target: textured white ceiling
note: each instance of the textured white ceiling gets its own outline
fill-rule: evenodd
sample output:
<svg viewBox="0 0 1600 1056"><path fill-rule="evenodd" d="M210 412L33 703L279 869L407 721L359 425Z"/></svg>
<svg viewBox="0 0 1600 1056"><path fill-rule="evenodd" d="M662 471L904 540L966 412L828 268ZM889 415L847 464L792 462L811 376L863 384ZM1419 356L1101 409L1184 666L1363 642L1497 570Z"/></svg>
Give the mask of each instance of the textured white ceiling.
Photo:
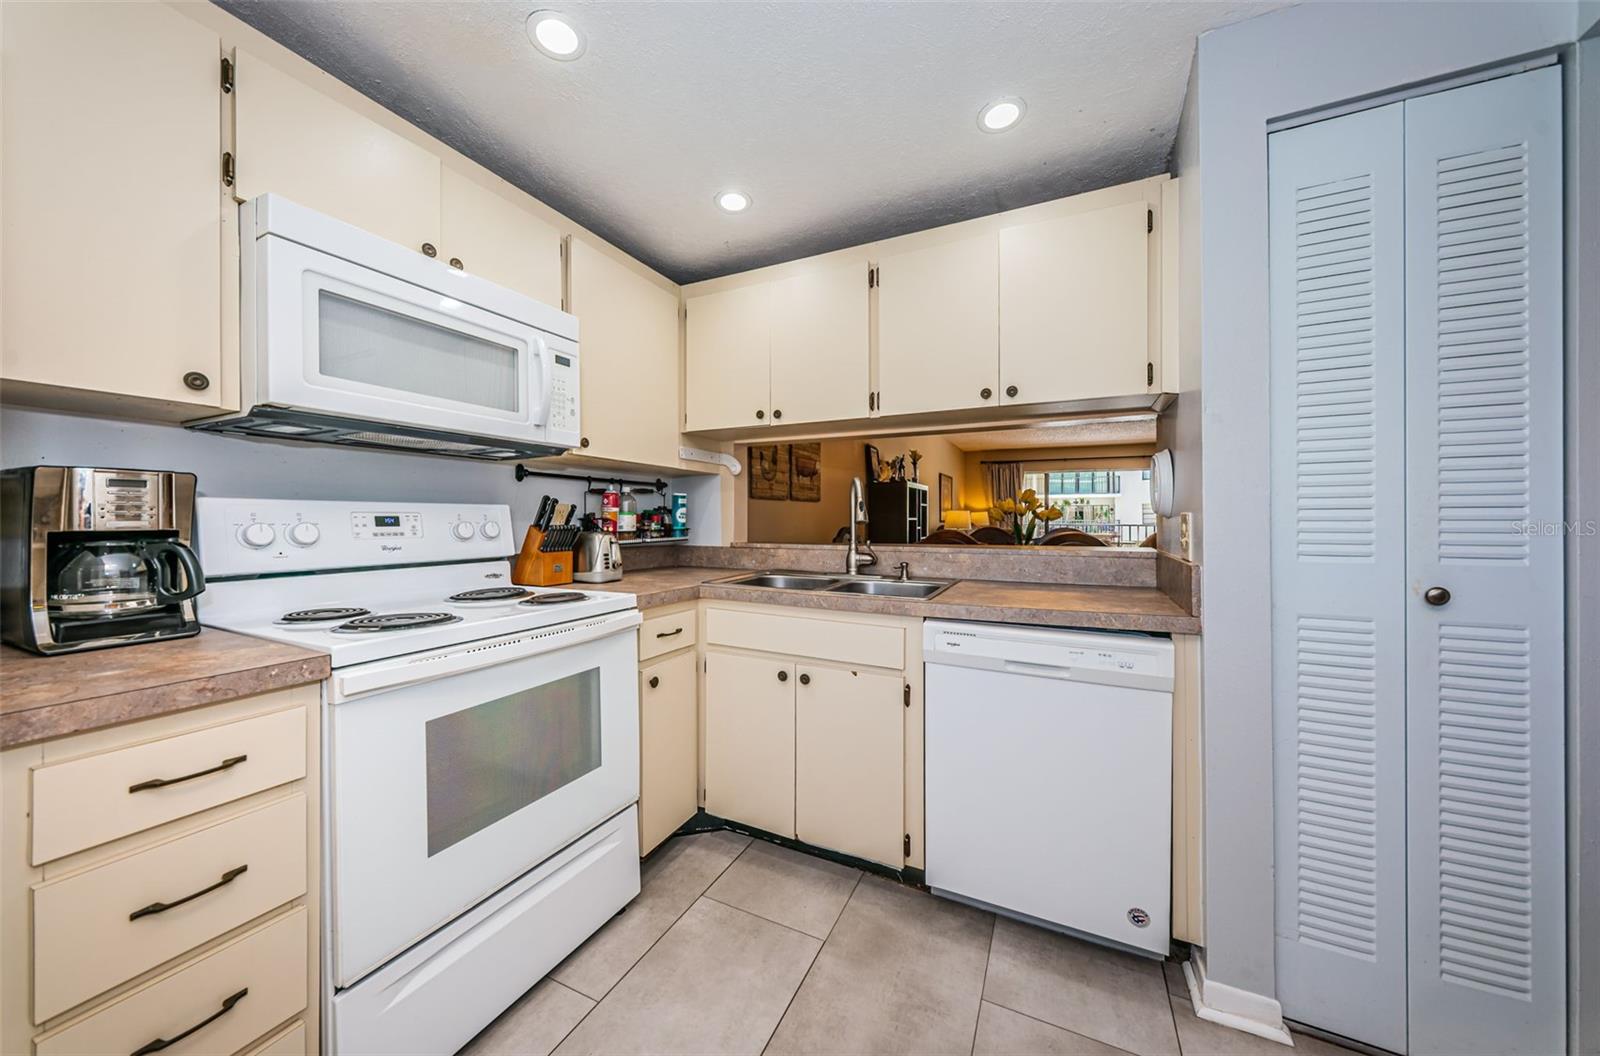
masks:
<svg viewBox="0 0 1600 1056"><path fill-rule="evenodd" d="M1206 2L645 2L534 0L217 0L222 6L483 165L680 282L702 279L1165 172L1197 34L1285 3ZM587 52L575 62L554 62L531 47L523 27L528 14L543 7L564 11L587 37ZM980 133L975 119L982 105L1005 94L1025 99L1026 117L1004 135ZM740 188L754 199L747 214L727 216L711 200L723 188Z"/></svg>

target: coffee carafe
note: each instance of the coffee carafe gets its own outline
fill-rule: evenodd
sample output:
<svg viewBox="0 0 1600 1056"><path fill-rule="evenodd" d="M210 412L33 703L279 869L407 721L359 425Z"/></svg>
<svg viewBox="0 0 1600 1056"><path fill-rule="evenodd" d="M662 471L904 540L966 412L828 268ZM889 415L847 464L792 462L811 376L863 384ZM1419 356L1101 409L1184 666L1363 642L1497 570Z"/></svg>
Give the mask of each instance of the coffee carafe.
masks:
<svg viewBox="0 0 1600 1056"><path fill-rule="evenodd" d="M29 467L0 473L0 541L5 566L0 584L0 628L7 643L42 654L115 646L199 633L193 599L206 588L203 572L190 545L195 478L188 473L71 467Z"/></svg>

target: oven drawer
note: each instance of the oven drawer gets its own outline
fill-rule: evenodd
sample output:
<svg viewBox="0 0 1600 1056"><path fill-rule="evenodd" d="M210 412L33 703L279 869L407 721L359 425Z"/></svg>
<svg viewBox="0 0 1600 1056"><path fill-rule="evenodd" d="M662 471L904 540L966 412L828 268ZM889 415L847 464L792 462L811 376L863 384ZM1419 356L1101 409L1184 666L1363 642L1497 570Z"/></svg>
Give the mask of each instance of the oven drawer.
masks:
<svg viewBox="0 0 1600 1056"><path fill-rule="evenodd" d="M306 763L306 712L301 706L72 760L40 766L32 772L32 863L38 865L304 776Z"/></svg>
<svg viewBox="0 0 1600 1056"><path fill-rule="evenodd" d="M91 1015L40 1039L35 1048L37 1056L98 1056L136 1052L159 1039L170 1040L215 1015L211 1021L165 1051L175 1056L233 1053L305 1009L307 1001L308 943L306 909L299 908L132 992ZM304 1027L300 1024L297 1044L293 1028L262 1051L276 1053L304 1053Z"/></svg>
<svg viewBox="0 0 1600 1056"><path fill-rule="evenodd" d="M694 607L674 613L645 618L640 626L639 637L639 659L642 661L695 644L697 639L696 612Z"/></svg>
<svg viewBox="0 0 1600 1056"><path fill-rule="evenodd" d="M35 1022L42 1022L264 913L306 892L306 796L298 794L97 867L38 885L33 891Z"/></svg>

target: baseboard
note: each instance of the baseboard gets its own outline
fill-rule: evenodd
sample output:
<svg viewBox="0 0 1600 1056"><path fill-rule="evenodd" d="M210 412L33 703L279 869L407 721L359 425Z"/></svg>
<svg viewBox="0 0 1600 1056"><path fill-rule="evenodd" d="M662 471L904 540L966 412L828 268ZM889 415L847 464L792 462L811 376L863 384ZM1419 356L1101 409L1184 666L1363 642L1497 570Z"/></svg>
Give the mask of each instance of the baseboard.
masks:
<svg viewBox="0 0 1600 1056"><path fill-rule="evenodd" d="M1293 1047L1294 1043L1283 1021L1281 1006L1277 1000L1206 978L1203 956L1197 953L1182 964L1192 1006L1198 1018Z"/></svg>

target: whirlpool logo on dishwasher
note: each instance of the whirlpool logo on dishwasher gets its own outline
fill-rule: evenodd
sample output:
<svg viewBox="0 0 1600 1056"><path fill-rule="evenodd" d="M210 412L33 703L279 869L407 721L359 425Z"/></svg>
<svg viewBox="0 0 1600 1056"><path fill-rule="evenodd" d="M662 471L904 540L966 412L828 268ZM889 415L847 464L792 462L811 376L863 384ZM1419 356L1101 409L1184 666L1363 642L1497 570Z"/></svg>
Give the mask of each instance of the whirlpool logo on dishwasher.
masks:
<svg viewBox="0 0 1600 1056"><path fill-rule="evenodd" d="M399 544L380 544L380 552L400 552L405 548Z"/></svg>

